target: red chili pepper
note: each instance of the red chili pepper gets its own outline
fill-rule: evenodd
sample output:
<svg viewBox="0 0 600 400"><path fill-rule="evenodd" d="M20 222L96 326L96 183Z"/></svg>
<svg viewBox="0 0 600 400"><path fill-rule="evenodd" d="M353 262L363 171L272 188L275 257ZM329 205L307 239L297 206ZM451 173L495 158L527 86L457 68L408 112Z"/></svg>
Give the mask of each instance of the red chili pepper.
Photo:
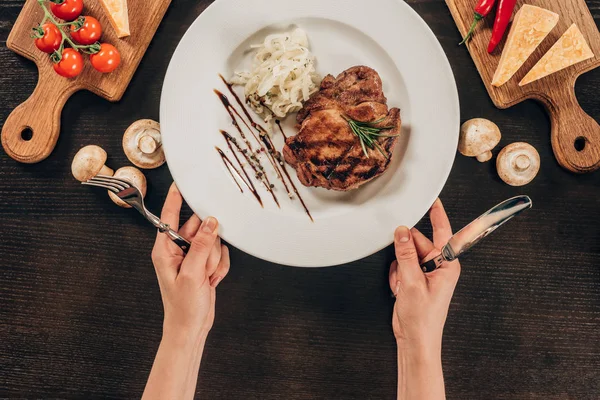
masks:
<svg viewBox="0 0 600 400"><path fill-rule="evenodd" d="M478 23L480 21L487 16L495 4L496 0L479 0L474 10L474 20L467 34L463 40L459 45L461 45L469 40L473 34Z"/></svg>
<svg viewBox="0 0 600 400"><path fill-rule="evenodd" d="M488 53L492 53L504 36L508 25L513 13L517 0L500 0L499 2L495 20L490 41L488 47Z"/></svg>

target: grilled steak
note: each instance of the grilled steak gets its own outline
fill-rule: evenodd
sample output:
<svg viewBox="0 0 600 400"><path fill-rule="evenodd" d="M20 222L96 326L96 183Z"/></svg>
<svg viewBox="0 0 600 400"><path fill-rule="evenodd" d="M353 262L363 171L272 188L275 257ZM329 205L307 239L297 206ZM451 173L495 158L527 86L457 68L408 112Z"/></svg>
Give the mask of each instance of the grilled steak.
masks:
<svg viewBox="0 0 600 400"><path fill-rule="evenodd" d="M369 122L380 128L389 128L380 133L390 136L399 134L401 122L399 109L395 108L388 110L379 75L375 70L364 66L357 66L344 71L336 78L330 75L326 76L321 83L320 91L311 97L297 115L299 130L298 134L287 139L283 151L284 158L297 172L300 182L306 186L313 186L342 191L355 189L385 172L390 162L397 137L379 137L377 140L382 151L376 148L367 150L368 158L364 153L359 139L353 132L346 118L361 122Z"/></svg>

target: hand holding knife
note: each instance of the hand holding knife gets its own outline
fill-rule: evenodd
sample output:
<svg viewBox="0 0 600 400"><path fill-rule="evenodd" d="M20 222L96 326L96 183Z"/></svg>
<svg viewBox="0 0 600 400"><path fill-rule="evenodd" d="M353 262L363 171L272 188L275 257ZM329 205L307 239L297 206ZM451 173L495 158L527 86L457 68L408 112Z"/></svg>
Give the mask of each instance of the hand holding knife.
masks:
<svg viewBox="0 0 600 400"><path fill-rule="evenodd" d="M507 200L497 205L486 212L451 237L446 245L441 249L441 253L433 258L422 263L421 267L424 273L432 272L441 266L443 262L449 261L453 261L481 240L518 214L527 209L532 207L532 200L527 196L518 196Z"/></svg>

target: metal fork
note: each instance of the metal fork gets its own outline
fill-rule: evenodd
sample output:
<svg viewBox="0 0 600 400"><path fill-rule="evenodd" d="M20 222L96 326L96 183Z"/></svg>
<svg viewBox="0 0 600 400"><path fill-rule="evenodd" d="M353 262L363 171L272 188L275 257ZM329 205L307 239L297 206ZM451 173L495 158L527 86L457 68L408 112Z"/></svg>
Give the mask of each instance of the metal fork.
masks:
<svg viewBox="0 0 600 400"><path fill-rule="evenodd" d="M176 244L182 249L184 253L187 253L191 245L191 243L176 232L167 224L163 223L158 217L147 210L144 205L143 197L138 189L128 181L118 178L102 175L98 175L81 184L86 185L104 188L112 192L123 201L131 206L138 211L162 233L164 233Z"/></svg>

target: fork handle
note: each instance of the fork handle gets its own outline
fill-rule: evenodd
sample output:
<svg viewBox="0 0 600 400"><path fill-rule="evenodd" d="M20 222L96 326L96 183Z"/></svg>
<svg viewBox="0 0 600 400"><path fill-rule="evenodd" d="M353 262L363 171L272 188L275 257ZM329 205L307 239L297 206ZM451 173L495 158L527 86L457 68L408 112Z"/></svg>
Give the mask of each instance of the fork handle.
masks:
<svg viewBox="0 0 600 400"><path fill-rule="evenodd" d="M169 225L161 221L158 217L146 210L146 215L149 221L158 228L159 232L164 233L177 245L181 248L186 255L191 246L191 243L172 229L171 229Z"/></svg>
<svg viewBox="0 0 600 400"><path fill-rule="evenodd" d="M187 254L190 248L191 243L173 230L166 224L161 224L165 227L159 227L159 231L166 234L173 242L181 248L183 252Z"/></svg>

